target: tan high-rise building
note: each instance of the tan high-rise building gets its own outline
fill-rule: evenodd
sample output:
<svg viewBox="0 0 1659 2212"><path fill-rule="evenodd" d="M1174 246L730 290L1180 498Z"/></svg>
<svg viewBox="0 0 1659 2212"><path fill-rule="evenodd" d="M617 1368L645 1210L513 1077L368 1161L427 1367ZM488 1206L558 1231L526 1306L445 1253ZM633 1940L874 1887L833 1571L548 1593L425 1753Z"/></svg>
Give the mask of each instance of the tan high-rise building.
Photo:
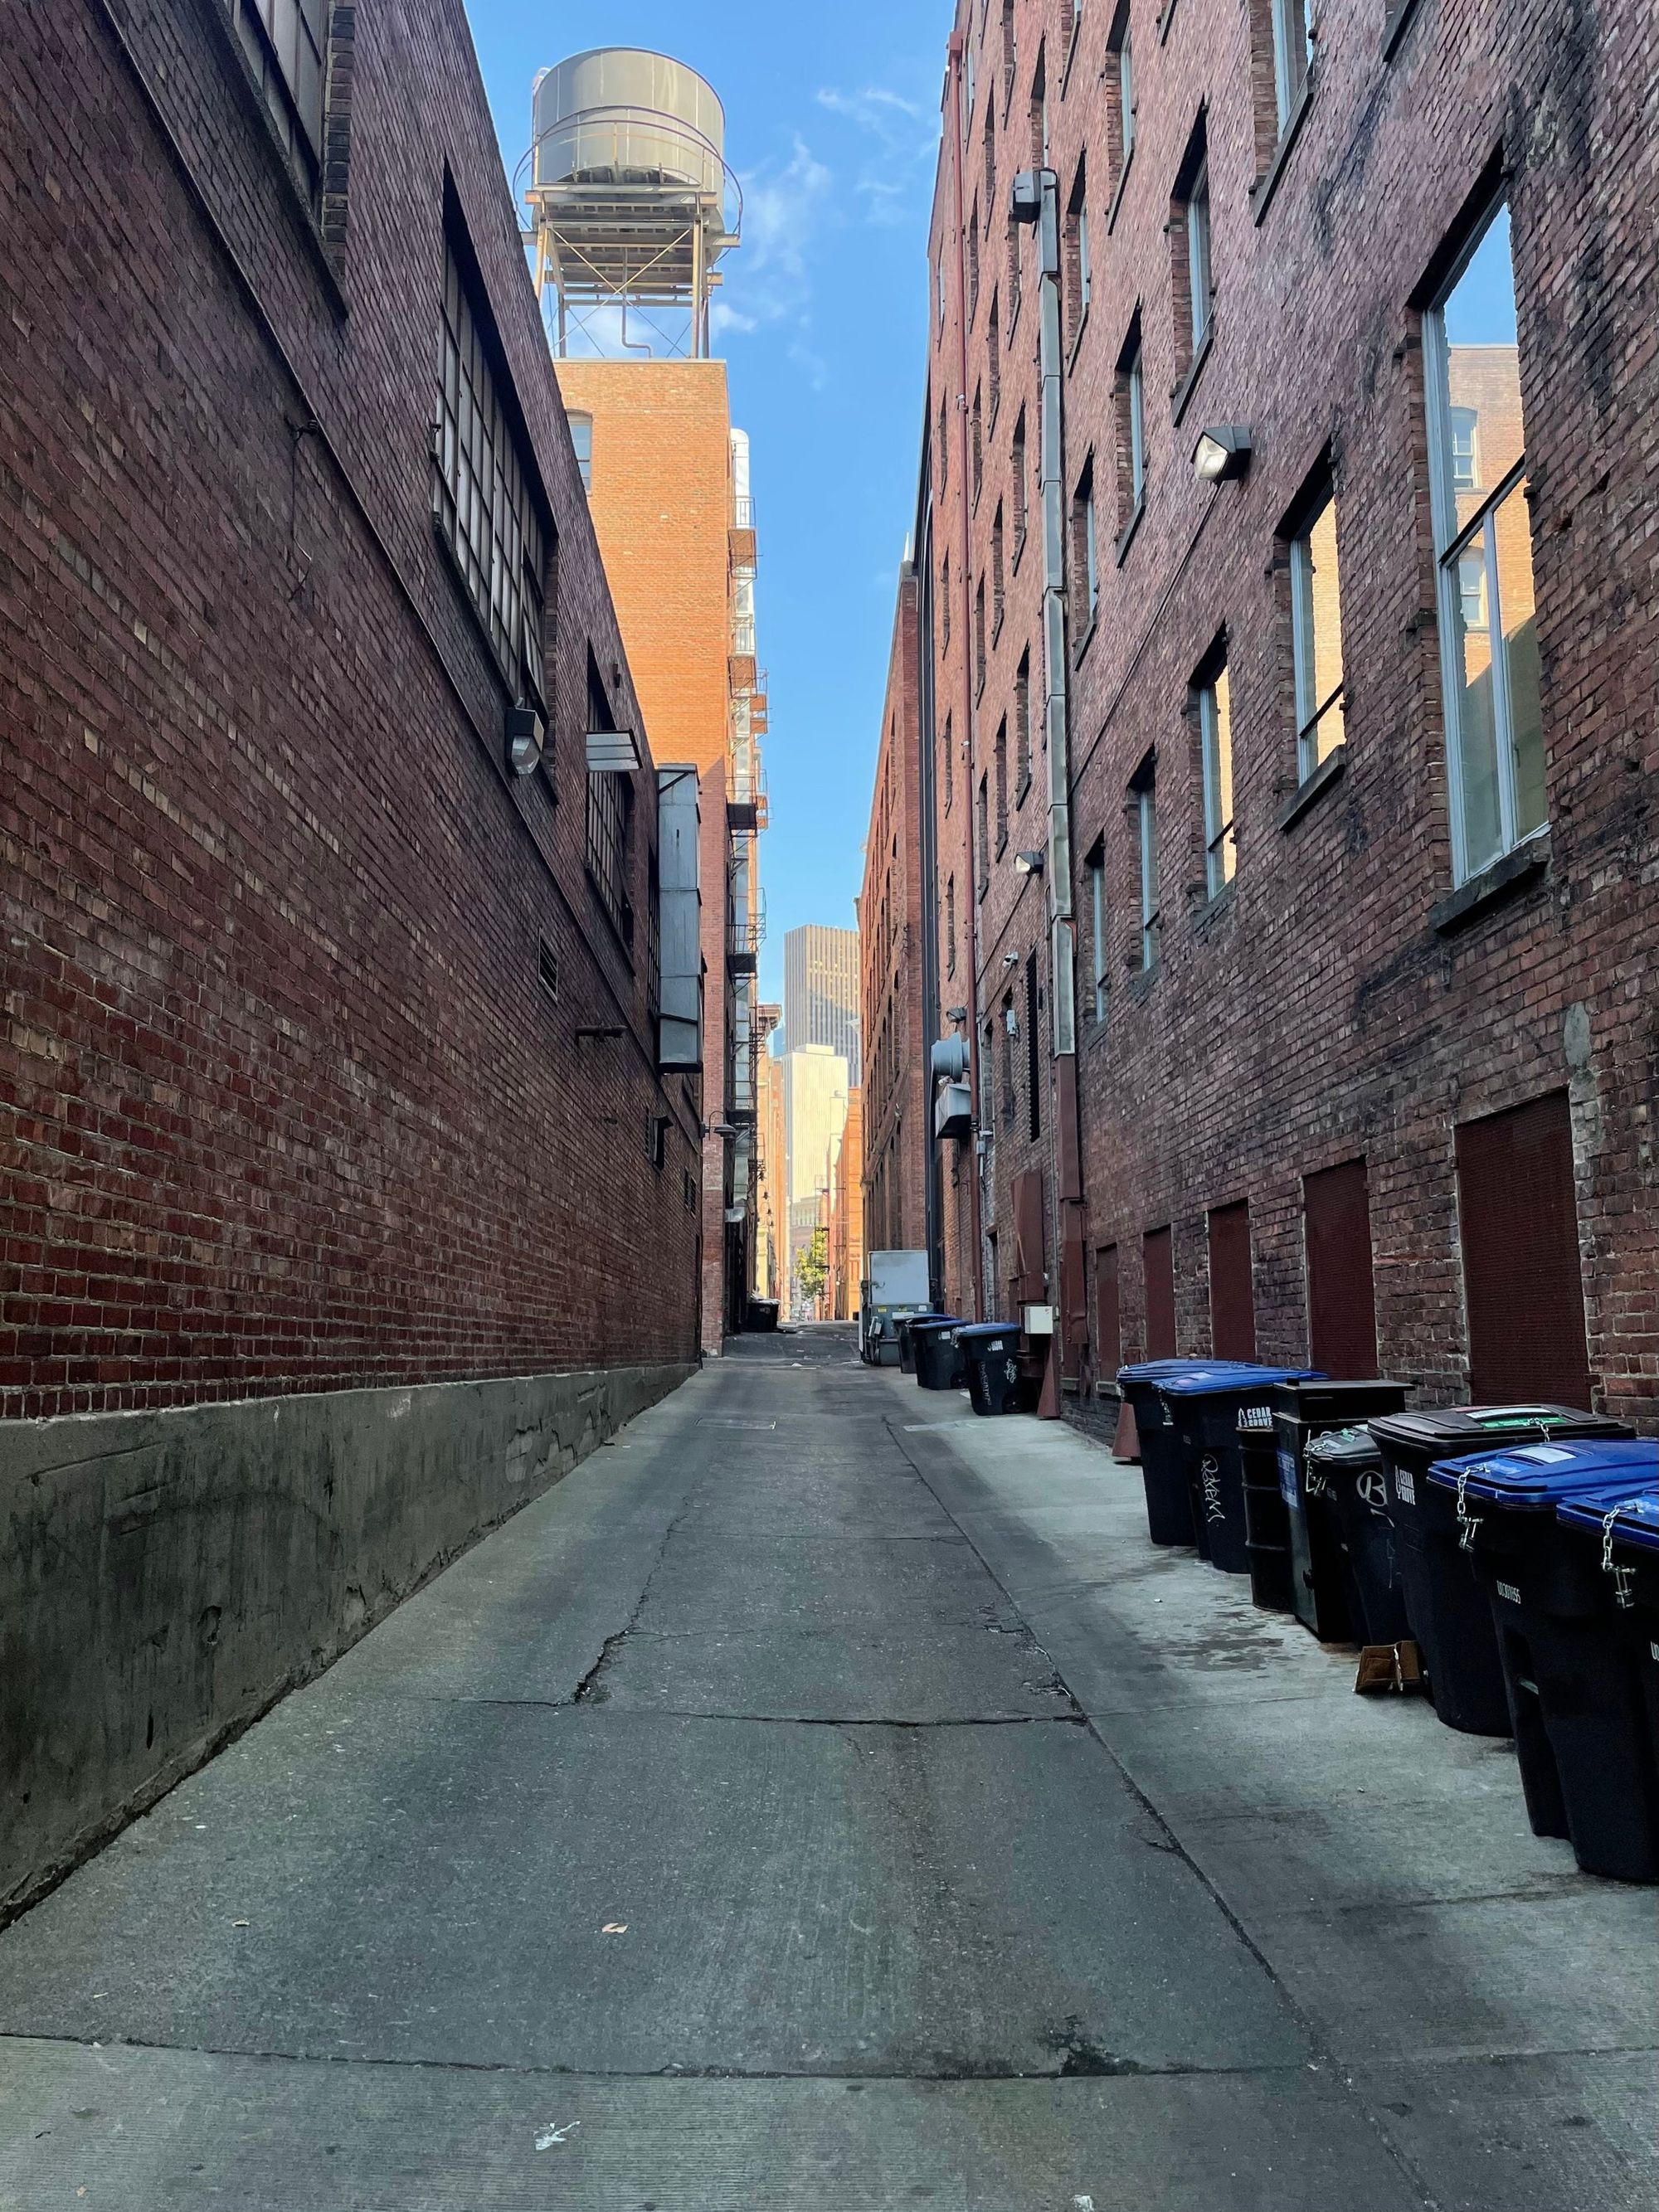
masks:
<svg viewBox="0 0 1659 2212"><path fill-rule="evenodd" d="M656 761L694 764L700 781L702 925L705 977L703 1056L703 1348L716 1352L724 1334L741 1326L757 1270L757 952L763 929L757 839L767 819L758 747L767 707L755 656L755 539L746 434L732 427L725 363L707 357L715 260L736 243L725 185L722 113L711 88L665 57L611 48L574 58L538 80L531 191L538 273L562 392L634 682ZM641 343L658 346L665 358L634 351Z"/></svg>

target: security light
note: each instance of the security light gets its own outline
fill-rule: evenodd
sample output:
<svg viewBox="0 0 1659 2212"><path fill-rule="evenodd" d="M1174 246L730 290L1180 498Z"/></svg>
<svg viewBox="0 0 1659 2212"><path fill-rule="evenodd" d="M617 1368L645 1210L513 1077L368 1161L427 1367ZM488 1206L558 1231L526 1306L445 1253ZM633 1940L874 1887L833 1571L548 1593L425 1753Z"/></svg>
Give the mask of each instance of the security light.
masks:
<svg viewBox="0 0 1659 2212"><path fill-rule="evenodd" d="M507 764L514 775L525 776L533 773L542 759L546 729L541 714L532 706L518 705L508 708L504 720Z"/></svg>
<svg viewBox="0 0 1659 2212"><path fill-rule="evenodd" d="M1018 966L1019 956L1016 951L1009 951L1004 955L1004 964L1006 969L1012 969Z"/></svg>
<svg viewBox="0 0 1659 2212"><path fill-rule="evenodd" d="M1206 428L1200 434L1193 455L1193 466L1200 482L1217 483L1242 478L1249 468L1252 453L1252 435L1248 425L1220 424Z"/></svg>
<svg viewBox="0 0 1659 2212"><path fill-rule="evenodd" d="M1022 876L1030 876L1042 873L1046 865L1046 854L1040 849L1018 851L1013 863L1016 873Z"/></svg>
<svg viewBox="0 0 1659 2212"><path fill-rule="evenodd" d="M958 1006L946 1009L946 1018L953 1024L965 1022L968 1018L968 1011L965 1006Z"/></svg>

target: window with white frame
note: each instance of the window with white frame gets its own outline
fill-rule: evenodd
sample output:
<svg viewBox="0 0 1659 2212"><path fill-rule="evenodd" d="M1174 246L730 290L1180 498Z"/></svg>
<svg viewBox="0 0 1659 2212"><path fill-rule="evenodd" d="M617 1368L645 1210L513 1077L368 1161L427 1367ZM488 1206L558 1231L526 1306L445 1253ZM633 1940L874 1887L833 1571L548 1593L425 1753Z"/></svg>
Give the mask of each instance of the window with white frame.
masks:
<svg viewBox="0 0 1659 2212"><path fill-rule="evenodd" d="M1140 314L1137 312L1118 362L1115 392L1119 451L1117 518L1120 534L1126 532L1140 510L1145 496L1146 466L1145 378Z"/></svg>
<svg viewBox="0 0 1659 2212"><path fill-rule="evenodd" d="M1276 119L1281 134L1289 123L1308 75L1312 50L1310 0L1270 0L1271 27Z"/></svg>
<svg viewBox="0 0 1659 2212"><path fill-rule="evenodd" d="M1344 677L1334 498L1327 484L1316 496L1305 520L1291 534L1289 550L1293 678L1297 727L1298 776L1304 781L1342 743L1345 732Z"/></svg>
<svg viewBox="0 0 1659 2212"><path fill-rule="evenodd" d="M1212 660L1195 685L1200 738L1206 887L1210 898L1217 896L1233 878L1237 860L1234 814L1232 741L1229 672L1224 657Z"/></svg>
<svg viewBox="0 0 1659 2212"><path fill-rule="evenodd" d="M1085 864L1089 891L1093 1018L1097 1024L1103 1024L1107 1018L1109 977L1109 956L1106 908L1104 846L1103 839L1091 849Z"/></svg>
<svg viewBox="0 0 1659 2212"><path fill-rule="evenodd" d="M1139 907L1139 945L1141 972L1148 973L1156 966L1161 922L1157 836L1156 772L1155 757L1148 755L1131 783L1131 802L1136 839Z"/></svg>
<svg viewBox="0 0 1659 2212"><path fill-rule="evenodd" d="M1462 882L1544 827L1547 820L1543 730L1509 212L1500 203L1479 232L1424 325L1433 522L1438 569L1438 605L1455 871Z"/></svg>
<svg viewBox="0 0 1659 2212"><path fill-rule="evenodd" d="M1209 333L1212 309L1212 285L1210 204L1207 159L1201 161L1188 188L1184 208L1185 245L1188 295L1189 360L1196 359Z"/></svg>
<svg viewBox="0 0 1659 2212"><path fill-rule="evenodd" d="M539 700L544 691L541 598L545 565L543 532L531 481L490 362L481 324L453 243L446 255L441 376L434 457L434 514L464 585L508 676Z"/></svg>
<svg viewBox="0 0 1659 2212"><path fill-rule="evenodd" d="M235 21L240 40L282 141L314 187L319 173L323 145L326 49L330 0L235 0Z"/></svg>

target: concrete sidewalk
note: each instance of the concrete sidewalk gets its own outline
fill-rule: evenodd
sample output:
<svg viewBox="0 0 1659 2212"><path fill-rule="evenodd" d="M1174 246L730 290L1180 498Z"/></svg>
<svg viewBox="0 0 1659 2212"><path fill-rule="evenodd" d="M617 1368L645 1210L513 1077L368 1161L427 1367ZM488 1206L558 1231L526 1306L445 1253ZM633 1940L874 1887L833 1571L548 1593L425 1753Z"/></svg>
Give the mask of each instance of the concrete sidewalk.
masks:
<svg viewBox="0 0 1659 2212"><path fill-rule="evenodd" d="M936 1395L884 1373L894 1435L1032 1628L1112 1758L1264 1964L1305 2026L1318 2061L1345 2080L1433 2204L1478 2212L1632 2212L1659 2199L1659 1902L1654 1893L1581 1875L1567 1844L1532 1835L1511 1746L1446 1729L1424 1699L1355 1697L1353 1653L1320 1646L1295 1620L1255 1609L1246 1578L1222 1576L1188 1551L1159 1551L1147 1539L1140 1473L1060 1423L975 1418L963 1395Z"/></svg>

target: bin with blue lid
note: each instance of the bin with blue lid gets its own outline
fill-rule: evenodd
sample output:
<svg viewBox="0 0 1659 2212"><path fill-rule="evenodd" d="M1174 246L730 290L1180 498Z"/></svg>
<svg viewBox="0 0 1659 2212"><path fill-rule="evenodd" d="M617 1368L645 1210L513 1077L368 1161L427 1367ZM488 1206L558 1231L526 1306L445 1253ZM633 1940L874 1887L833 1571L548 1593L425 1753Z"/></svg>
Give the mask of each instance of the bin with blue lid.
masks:
<svg viewBox="0 0 1659 2212"><path fill-rule="evenodd" d="M925 1312L898 1316L895 1323L899 1349L901 1372L915 1374L915 1352L911 1335L912 1329L920 1322L951 1321L954 1317L933 1310Z"/></svg>
<svg viewBox="0 0 1659 2212"><path fill-rule="evenodd" d="M1238 1437L1238 1416L1245 1407L1267 1405L1275 1389L1285 1383L1313 1380L1313 1370L1247 1363L1214 1362L1162 1378L1157 1386L1181 1444L1192 1521L1200 1553L1223 1572L1248 1574L1250 1564L1244 1512L1243 1470Z"/></svg>
<svg viewBox="0 0 1659 2212"><path fill-rule="evenodd" d="M1387 1466L1389 1510L1398 1540L1397 1565L1414 1638L1419 1646L1437 1713L1445 1723L1462 1732L1506 1737L1510 1732L1510 1714L1491 1607L1462 1533L1455 1489L1429 1481L1429 1470L1438 1462L1582 1439L1606 1442L1631 1437L1628 1427L1607 1417L1556 1404L1465 1407L1388 1414L1369 1421Z"/></svg>
<svg viewBox="0 0 1659 2212"><path fill-rule="evenodd" d="M956 1333L964 1364L970 1402L975 1414L993 1415L1035 1410L1041 1384L1027 1371L1019 1325L1011 1321L960 1325Z"/></svg>
<svg viewBox="0 0 1659 2212"><path fill-rule="evenodd" d="M1583 1493L1559 1505L1558 1516L1566 1534L1590 1543L1603 1596L1609 1606L1613 1632L1634 1668L1642 1699L1647 1753L1659 1771L1659 1485L1634 1495Z"/></svg>
<svg viewBox="0 0 1659 2212"><path fill-rule="evenodd" d="M1633 1653L1616 1631L1618 1577L1603 1571L1607 1524L1634 1496L1659 1497L1659 1443L1593 1440L1545 1443L1434 1466L1428 1481L1457 1497L1462 1536L1488 1596L1530 1822L1536 1833L1571 1838L1579 1865L1590 1873L1635 1881L1659 1881L1659 1781Z"/></svg>
<svg viewBox="0 0 1659 2212"><path fill-rule="evenodd" d="M909 1336L915 1376L921 1389L945 1390L960 1388L965 1380L963 1354L957 1336L963 1322L960 1316L928 1316L914 1318L909 1324Z"/></svg>
<svg viewBox="0 0 1659 2212"><path fill-rule="evenodd" d="M1160 1383L1172 1377L1200 1371L1213 1372L1225 1366L1243 1371L1249 1364L1181 1358L1130 1364L1120 1369L1117 1380L1135 1418L1151 1540L1157 1546L1192 1546L1199 1540L1186 1474L1184 1448L1160 1393Z"/></svg>
<svg viewBox="0 0 1659 2212"><path fill-rule="evenodd" d="M1411 1638L1382 1455L1368 1427L1359 1425L1321 1431L1308 1442L1304 1465L1310 1518L1322 1512L1334 1518L1346 1601L1355 1638L1367 1647L1396 1644Z"/></svg>
<svg viewBox="0 0 1659 2212"><path fill-rule="evenodd" d="M1364 1640L1364 1624L1353 1592L1352 1571L1334 1495L1321 1478L1310 1488L1306 1455L1312 1440L1331 1431L1346 1429L1405 1408L1408 1386L1389 1379L1316 1379L1282 1385L1272 1397L1279 1479L1288 1516L1291 1561L1291 1601L1298 1620L1322 1643L1340 1644Z"/></svg>

